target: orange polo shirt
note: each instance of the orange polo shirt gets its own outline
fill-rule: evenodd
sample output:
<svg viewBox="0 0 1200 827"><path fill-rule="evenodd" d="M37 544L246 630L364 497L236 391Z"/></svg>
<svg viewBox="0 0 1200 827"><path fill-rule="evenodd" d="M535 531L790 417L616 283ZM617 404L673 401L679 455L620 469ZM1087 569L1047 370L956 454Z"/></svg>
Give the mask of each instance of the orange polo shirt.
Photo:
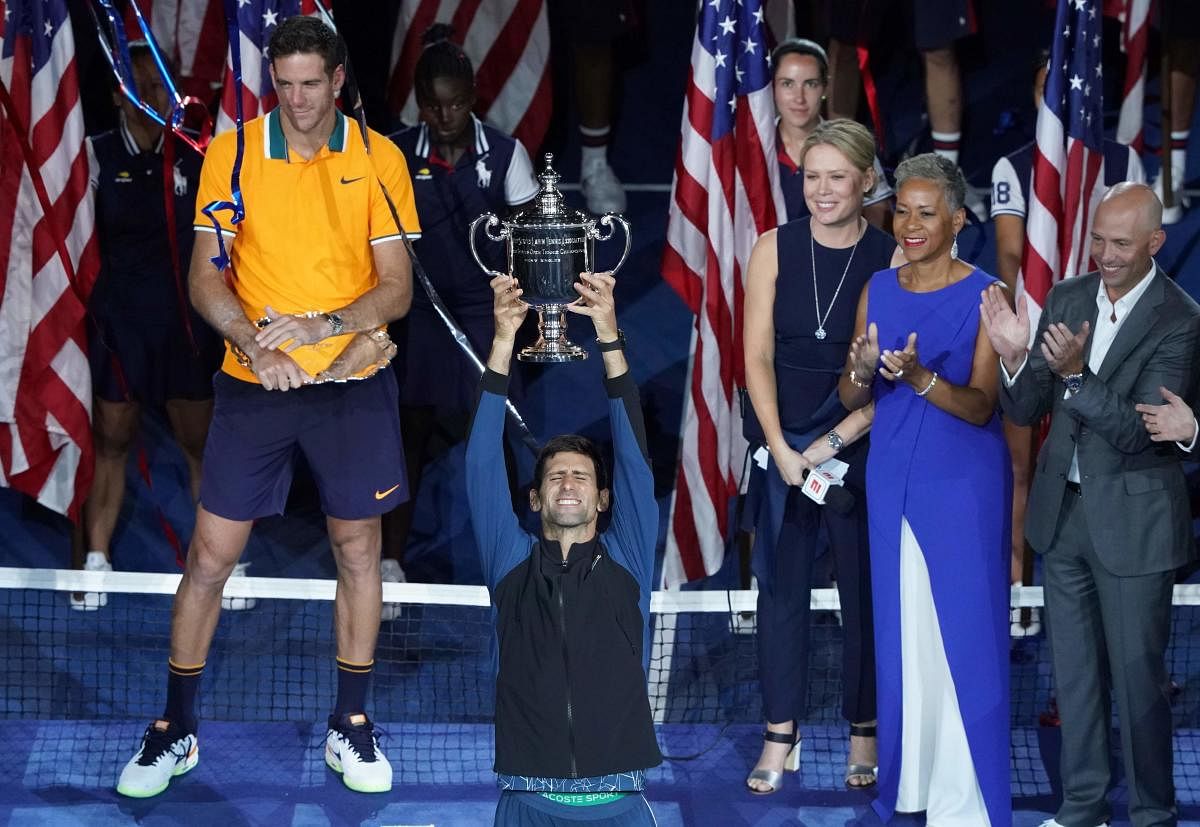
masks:
<svg viewBox="0 0 1200 827"><path fill-rule="evenodd" d="M406 232L415 239L420 232L410 177L402 152L384 136L370 130L371 156L367 154L359 128L338 111L330 141L309 161L289 149L280 122L282 116L279 109L244 124L244 153L240 179L246 218L235 226L228 211L217 212L232 264L232 286L251 322L264 317L268 305L279 314L334 311L349 304L379 283L371 251L372 245L400 239L400 234L379 184L385 184ZM215 137L208 147L201 173L194 226L198 232L216 232L203 207L215 201L232 201L231 176L236 150L236 131L230 130ZM289 354L312 376L327 368L354 335L345 334L298 348ZM222 370L239 379L257 383L254 372L238 364L227 343Z"/></svg>

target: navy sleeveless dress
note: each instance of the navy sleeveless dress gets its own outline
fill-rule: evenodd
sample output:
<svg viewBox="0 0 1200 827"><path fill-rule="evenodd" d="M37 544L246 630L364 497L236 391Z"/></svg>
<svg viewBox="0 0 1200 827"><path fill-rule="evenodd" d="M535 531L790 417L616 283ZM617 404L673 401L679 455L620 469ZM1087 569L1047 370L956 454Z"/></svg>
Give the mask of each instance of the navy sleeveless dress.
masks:
<svg viewBox="0 0 1200 827"><path fill-rule="evenodd" d="M872 392L876 405L867 472L879 721L879 796L874 806L885 821L896 811L927 810L930 823L1005 826L1011 823L1009 772L1008 563L1011 514L1011 466L1000 423L995 414L982 428L953 416L920 397L907 384L890 382L875 374ZM922 363L955 386L969 384L979 326L980 292L996 279L979 270L940 290L917 294L901 287L895 268L876 273L869 284L868 321L878 324L880 349L902 349L911 330L918 333L917 350Z"/></svg>
<svg viewBox="0 0 1200 827"><path fill-rule="evenodd" d="M876 718L865 490L866 439L844 448L839 457L850 465L845 487L855 495L856 505L850 514L839 514L815 504L799 488L786 486L772 458L765 469L753 467L748 494L756 527L751 567L758 581L757 644L764 711L767 722L802 721L807 713L810 584L822 528L835 555L844 626L842 715L849 722L864 722ZM858 299L871 274L888 264L896 247L894 239L869 224L854 251L813 244L809 217L784 224L777 231L778 270L774 308L774 363L779 419L789 446L801 451L849 415L838 399L837 387L853 331ZM746 416L747 438L752 444L764 441L751 409ZM817 337L819 303L826 338ZM813 293L814 253L817 291Z"/></svg>

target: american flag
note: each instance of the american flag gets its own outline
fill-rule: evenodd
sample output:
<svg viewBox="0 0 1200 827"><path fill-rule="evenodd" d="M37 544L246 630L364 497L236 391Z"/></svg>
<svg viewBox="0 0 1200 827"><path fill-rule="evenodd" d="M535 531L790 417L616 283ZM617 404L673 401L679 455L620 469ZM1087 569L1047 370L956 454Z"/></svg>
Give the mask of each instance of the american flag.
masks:
<svg viewBox="0 0 1200 827"><path fill-rule="evenodd" d="M670 515L663 583L666 588L713 573L722 564L731 497L735 495L746 449L734 388L743 386L742 325L743 276L753 244L761 233L776 226L784 212L775 153L775 116L762 10L759 0L704 0L693 46L662 273L696 315L681 440L681 459Z"/></svg>
<svg viewBox="0 0 1200 827"><path fill-rule="evenodd" d="M0 0L0 200L0 484L22 491L49 508L74 518L89 488L92 474L91 391L85 324L86 298L99 270L93 203L89 190L90 164L85 144L73 34L65 0Z"/></svg>
<svg viewBox="0 0 1200 827"><path fill-rule="evenodd" d="M1151 0L1123 0L1124 7L1120 13L1122 20L1122 48L1126 55L1126 66L1122 100L1116 136L1118 142L1131 146L1140 153L1144 147L1143 116L1147 62Z"/></svg>
<svg viewBox="0 0 1200 827"><path fill-rule="evenodd" d="M136 0L149 23L155 38L162 51L178 68L178 82L182 95L196 95L207 102L215 84L220 84L223 75L222 54L227 48L227 38L222 3L217 0Z"/></svg>
<svg viewBox="0 0 1200 827"><path fill-rule="evenodd" d="M1090 270L1090 223L1104 190L1101 42L1101 0L1058 0L1054 38L1043 99L1037 121L1032 184L1022 268L1025 292L1040 310L1053 283Z"/></svg>
<svg viewBox="0 0 1200 827"><path fill-rule="evenodd" d="M241 67L243 84L242 91L243 117L249 120L271 111L277 104L277 97L270 76L266 48L275 27L286 18L299 14L316 14L316 0L238 0L238 25ZM233 79L232 52L227 54L224 86L216 128L218 133L234 127L236 118L236 101L237 87Z"/></svg>
<svg viewBox="0 0 1200 827"><path fill-rule="evenodd" d="M550 41L545 0L403 0L393 43L389 102L405 123L414 124L419 120L413 87L414 69L422 48L421 36L434 23L452 24L458 41L476 69L477 114L499 129L512 134L535 151L544 138L552 108L550 69Z"/></svg>

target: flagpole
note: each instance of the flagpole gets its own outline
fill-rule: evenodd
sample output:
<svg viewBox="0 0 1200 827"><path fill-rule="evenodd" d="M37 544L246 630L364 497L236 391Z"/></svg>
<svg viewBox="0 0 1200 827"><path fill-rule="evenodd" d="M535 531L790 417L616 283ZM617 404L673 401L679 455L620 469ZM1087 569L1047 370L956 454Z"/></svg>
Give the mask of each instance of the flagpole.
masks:
<svg viewBox="0 0 1200 827"><path fill-rule="evenodd" d="M1160 152L1161 158L1160 178L1162 185L1162 203L1165 210L1175 207L1172 162L1172 120L1173 116L1170 49L1168 45L1169 13L1170 3L1162 2L1160 6L1160 31L1162 35L1162 47L1160 86L1162 133Z"/></svg>

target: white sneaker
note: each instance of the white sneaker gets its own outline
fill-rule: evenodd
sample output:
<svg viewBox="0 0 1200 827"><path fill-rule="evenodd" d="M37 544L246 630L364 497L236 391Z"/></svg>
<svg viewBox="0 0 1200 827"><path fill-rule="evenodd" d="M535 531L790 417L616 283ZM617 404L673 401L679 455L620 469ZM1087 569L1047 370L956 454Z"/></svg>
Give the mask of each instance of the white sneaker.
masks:
<svg viewBox="0 0 1200 827"><path fill-rule="evenodd" d="M383 583L406 583L406 577L398 561L390 558L382 558L381 563L381 574ZM403 604L398 602L384 602L381 611L381 622L394 621L401 613Z"/></svg>
<svg viewBox="0 0 1200 827"><path fill-rule="evenodd" d="M156 720L147 727L139 751L126 765L122 771L116 789L122 795L137 798L149 798L164 791L172 778L186 773L195 767L198 762L198 743L195 734L181 735L178 725L164 720Z"/></svg>
<svg viewBox="0 0 1200 827"><path fill-rule="evenodd" d="M1040 827L1065 827L1062 824L1053 818L1051 818L1041 823ZM1108 822L1103 822L1096 826L1099 827L1108 827Z"/></svg>
<svg viewBox="0 0 1200 827"><path fill-rule="evenodd" d="M99 592L90 592L82 593L77 592L69 594L70 608L77 611L95 611L107 605L107 593ZM89 551L86 556L83 567L84 571L113 571L112 565L102 551Z"/></svg>
<svg viewBox="0 0 1200 827"><path fill-rule="evenodd" d="M1175 180L1173 190L1173 206L1168 208L1164 205L1162 223L1166 225L1178 223L1182 218L1185 210L1190 207L1190 199L1182 194L1183 181ZM1163 187L1161 175L1151 184L1152 189L1159 199L1163 201Z"/></svg>
<svg viewBox="0 0 1200 827"><path fill-rule="evenodd" d="M367 793L388 792L392 788L393 769L381 749L372 723L364 713L343 716L337 720L330 718L325 751L325 762L332 770L341 774L344 784L352 790Z"/></svg>
<svg viewBox="0 0 1200 827"><path fill-rule="evenodd" d="M608 213L623 213L626 208L626 198L623 186L607 162L590 166L582 172L581 187L589 211L597 215Z"/></svg>
<svg viewBox="0 0 1200 827"><path fill-rule="evenodd" d="M242 611L252 609L256 606L257 599L250 597L229 597L223 596L221 600L222 609L233 611ZM243 562L236 564L230 577L245 577L250 562Z"/></svg>
<svg viewBox="0 0 1200 827"><path fill-rule="evenodd" d="M1031 607L1028 626L1022 623L1022 608L1010 608L1010 637L1016 639L1036 636L1041 632L1040 611L1039 607Z"/></svg>

